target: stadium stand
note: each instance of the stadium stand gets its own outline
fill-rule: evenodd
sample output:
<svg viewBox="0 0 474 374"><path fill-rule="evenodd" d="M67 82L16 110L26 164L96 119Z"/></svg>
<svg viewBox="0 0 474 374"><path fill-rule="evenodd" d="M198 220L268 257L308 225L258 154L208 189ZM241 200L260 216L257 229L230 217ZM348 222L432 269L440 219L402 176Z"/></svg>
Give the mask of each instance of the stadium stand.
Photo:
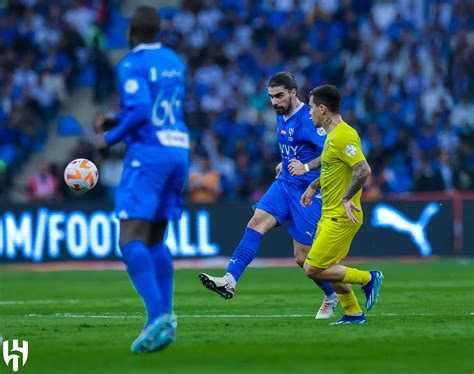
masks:
<svg viewBox="0 0 474 374"><path fill-rule="evenodd" d="M382 1L360 0L277 0L271 1L186 0L161 6L159 10L163 20L161 42L178 50L188 64L187 119L193 138L193 166L196 170L208 157L211 169L220 175L221 200L258 199L274 178L274 167L279 157L275 136L275 115L268 103L266 85L268 77L281 70L293 71L297 77L300 98L306 101L309 89L318 84L330 82L338 86L345 95L343 112L345 120L355 126L361 135L365 152L374 172L366 188L365 199L380 199L384 194L417 191L474 190L474 4L466 1L431 0L423 2L412 0ZM115 61L125 47L126 9L134 7L136 1L63 1L52 3L42 0L8 1L0 15L0 78L3 84L0 98L0 194L7 197L9 187L19 174L28 175L30 169L23 167L30 154L44 149L48 132L58 112L69 115L79 108L77 119L87 128L99 104L113 110L117 106L110 61ZM80 138L76 131L74 143L63 142L61 162L66 161ZM90 133L84 130L83 139L90 142ZM107 189L113 188L114 178L109 178ZM100 163L98 155L92 153L91 158ZM94 87L93 93L80 87ZM38 159L28 161L32 166Z"/></svg>

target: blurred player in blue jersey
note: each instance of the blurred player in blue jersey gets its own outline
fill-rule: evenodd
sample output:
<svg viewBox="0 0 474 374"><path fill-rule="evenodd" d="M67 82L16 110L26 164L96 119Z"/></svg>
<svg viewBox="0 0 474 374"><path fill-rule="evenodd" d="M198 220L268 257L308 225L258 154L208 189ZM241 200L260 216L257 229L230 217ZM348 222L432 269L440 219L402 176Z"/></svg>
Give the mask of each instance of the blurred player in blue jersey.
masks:
<svg viewBox="0 0 474 374"><path fill-rule="evenodd" d="M141 335L132 343L131 350L136 353L160 350L175 340L176 318L172 311L173 289L173 270L172 259L163 239L168 221L178 219L182 215L184 186L187 178L189 161L189 133L183 118L183 105L185 86L185 65L175 52L156 42L160 26L160 17L153 7L138 7L130 20L129 35L131 50L120 62L118 69L122 112L114 118L108 118L102 115L97 118L94 125L97 132L97 148L102 149L124 140L128 145L124 161L124 168L116 199L116 213L120 221L120 246L129 277L146 306L147 320Z"/></svg>
<svg viewBox="0 0 474 374"><path fill-rule="evenodd" d="M314 179L319 177L320 171L316 170L326 137L325 131L316 132L310 117L310 107L298 100L295 76L285 71L272 77L268 85L268 93L277 116L278 128L278 140L282 161L276 168L277 175L276 180L256 205L255 213L248 223L242 239L231 258L224 277L214 277L204 273L199 274L201 282L209 289L228 299L233 297L237 282L246 268L255 257L263 235L272 228L285 223L289 223L288 233L292 236L295 260L299 267L303 266L315 235L322 208L321 196L315 195L309 208L303 208L300 202L300 196ZM329 283L317 281L318 286L326 293L323 302L316 315L317 319L332 318L339 300Z"/></svg>

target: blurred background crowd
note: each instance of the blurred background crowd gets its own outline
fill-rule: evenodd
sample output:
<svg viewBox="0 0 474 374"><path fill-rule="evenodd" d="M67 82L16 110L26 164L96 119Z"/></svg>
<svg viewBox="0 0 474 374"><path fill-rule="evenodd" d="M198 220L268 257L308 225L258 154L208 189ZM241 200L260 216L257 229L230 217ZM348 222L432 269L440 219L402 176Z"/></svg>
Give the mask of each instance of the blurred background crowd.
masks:
<svg viewBox="0 0 474 374"><path fill-rule="evenodd" d="M278 71L291 71L297 76L299 98L306 102L310 88L323 83L334 83L344 94L342 113L344 119L358 130L373 173L365 188L365 198L376 200L387 194L414 191L474 191L474 19L474 2L459 0L261 0L184 0L172 5L158 7L162 18L161 42L177 50L188 65L186 116L192 139L192 163L189 181L189 200L197 202L258 200L275 178L274 168L280 159L277 143L275 114L268 101L267 80ZM11 0L0 12L0 196L7 198L16 176L34 152L40 152L49 134L57 129L58 113L78 84L92 86L92 102L118 111L115 75L110 51L124 47L125 27L117 28L116 20L125 1L89 0L77 1ZM80 136L77 145L64 159L88 158L97 163L101 172L101 183L92 196L112 199L120 176L122 147L113 148L107 158L97 154L86 131ZM42 163L28 179L29 198L42 201L69 198L61 180L64 162L51 165Z"/></svg>

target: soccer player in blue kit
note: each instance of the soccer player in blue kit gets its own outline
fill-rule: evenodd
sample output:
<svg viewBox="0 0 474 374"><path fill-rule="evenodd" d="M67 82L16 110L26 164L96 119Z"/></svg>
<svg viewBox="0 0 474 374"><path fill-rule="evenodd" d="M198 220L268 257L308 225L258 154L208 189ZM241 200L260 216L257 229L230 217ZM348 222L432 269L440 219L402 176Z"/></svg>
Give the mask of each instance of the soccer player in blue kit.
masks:
<svg viewBox="0 0 474 374"><path fill-rule="evenodd" d="M155 8L143 6L137 8L131 18L128 34L131 50L119 63L118 70L122 111L114 119L99 114L94 124L97 134L97 148L102 149L122 141L128 143L124 163L124 168L116 198L116 213L120 221L120 234L119 243L126 268L131 281L146 306L147 320L144 329L131 346L132 352L139 353L161 350L175 340L176 318L172 311L174 273L171 255L164 242L164 236L168 221L180 218L184 201L183 192L188 173L190 144L188 130L183 118L183 107L186 67L176 53L156 42L160 26L160 18Z"/></svg>
<svg viewBox="0 0 474 374"><path fill-rule="evenodd" d="M248 223L241 241L231 257L224 277L215 277L202 272L199 277L204 286L227 299L232 298L238 281L245 269L255 257L263 235L272 228L285 223L289 223L288 233L292 236L295 260L298 265L302 267L313 241L321 214L322 203L320 194L313 197L312 204L305 208L300 205L300 196L311 182L319 176L321 170L314 170L313 164L317 164L323 148L326 135L324 131L315 131L310 116L310 107L298 100L296 79L291 73L281 72L271 78L268 85L268 93L273 107L277 115L278 131L278 140L282 161L276 168L277 176L275 181L257 204L254 214ZM317 281L317 285L322 289L325 295L323 302L316 315L317 319L332 318L339 299L329 283Z"/></svg>

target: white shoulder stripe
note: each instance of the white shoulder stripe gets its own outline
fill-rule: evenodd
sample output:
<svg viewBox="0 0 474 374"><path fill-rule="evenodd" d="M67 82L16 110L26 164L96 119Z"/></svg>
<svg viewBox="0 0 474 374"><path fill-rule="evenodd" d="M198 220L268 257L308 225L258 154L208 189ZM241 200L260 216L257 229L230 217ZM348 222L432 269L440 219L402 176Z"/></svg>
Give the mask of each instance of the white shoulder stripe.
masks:
<svg viewBox="0 0 474 374"><path fill-rule="evenodd" d="M132 50L133 53L143 50L145 50L158 49L162 47L161 43L157 42L155 43L141 43L139 44L134 48Z"/></svg>

